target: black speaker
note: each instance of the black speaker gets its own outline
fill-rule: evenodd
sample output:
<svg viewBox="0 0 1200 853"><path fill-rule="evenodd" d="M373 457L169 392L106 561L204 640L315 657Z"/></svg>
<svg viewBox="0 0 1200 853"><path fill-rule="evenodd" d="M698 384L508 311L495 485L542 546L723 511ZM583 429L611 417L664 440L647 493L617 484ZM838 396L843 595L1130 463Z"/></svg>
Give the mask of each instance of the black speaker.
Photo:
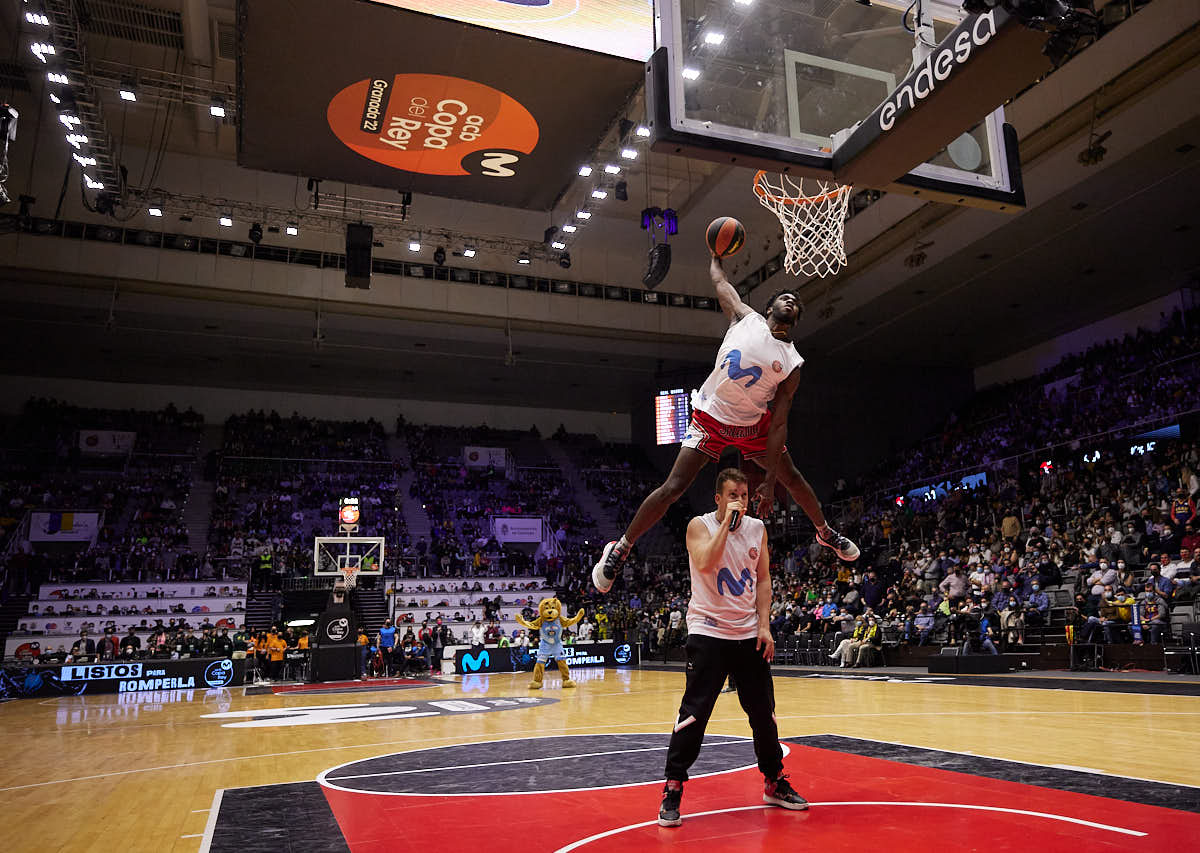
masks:
<svg viewBox="0 0 1200 853"><path fill-rule="evenodd" d="M649 289L653 289L664 280L669 271L671 262L671 248L669 244L661 243L653 246L649 253L647 270L642 280L644 285Z"/></svg>
<svg viewBox="0 0 1200 853"><path fill-rule="evenodd" d="M352 288L369 289L372 265L373 226L361 223L346 225L346 270L345 285Z"/></svg>

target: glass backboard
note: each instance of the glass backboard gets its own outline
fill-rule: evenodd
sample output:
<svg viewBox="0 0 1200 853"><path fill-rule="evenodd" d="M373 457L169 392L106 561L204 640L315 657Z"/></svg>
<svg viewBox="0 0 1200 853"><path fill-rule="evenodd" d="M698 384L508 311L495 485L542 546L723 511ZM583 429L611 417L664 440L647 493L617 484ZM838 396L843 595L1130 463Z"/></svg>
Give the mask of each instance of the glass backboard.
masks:
<svg viewBox="0 0 1200 853"><path fill-rule="evenodd" d="M909 4L900 0L873 0L869 5L851 0L667 0L657 5L656 38L659 47L648 66L647 99L655 148L707 159L816 178L830 177L833 149L892 93L913 68L916 39ZM1020 208L1024 203L1015 133L1005 126L1002 106L965 131L924 164L878 188L949 202L1000 208ZM956 4L926 0L924 7L932 27L931 47L948 35L965 17Z"/></svg>

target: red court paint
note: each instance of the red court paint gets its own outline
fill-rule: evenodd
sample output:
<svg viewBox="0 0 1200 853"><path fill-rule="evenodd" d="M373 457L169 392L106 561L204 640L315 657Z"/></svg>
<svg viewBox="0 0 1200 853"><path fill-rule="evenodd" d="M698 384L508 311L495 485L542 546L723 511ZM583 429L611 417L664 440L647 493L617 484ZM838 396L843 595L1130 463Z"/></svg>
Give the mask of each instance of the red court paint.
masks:
<svg viewBox="0 0 1200 853"><path fill-rule="evenodd" d="M685 786L682 827L669 829L654 825L629 829L582 843L586 839L656 818L661 785L656 783L617 788L534 795L392 796L322 788L352 853L394 853L401 850L484 851L495 853L559 850L575 843L580 851L633 853L667 848L750 851L887 849L890 853L983 850L1038 851L1042 853L1181 851L1195 849L1200 835L1200 815L1185 812L792 744L785 764L795 787L815 805L805 813L773 808L723 811L761 805L761 776L752 769L695 779ZM970 809L963 805L1044 813L1052 817ZM1063 817L1105 826L1080 825ZM707 811L720 813L688 818Z"/></svg>

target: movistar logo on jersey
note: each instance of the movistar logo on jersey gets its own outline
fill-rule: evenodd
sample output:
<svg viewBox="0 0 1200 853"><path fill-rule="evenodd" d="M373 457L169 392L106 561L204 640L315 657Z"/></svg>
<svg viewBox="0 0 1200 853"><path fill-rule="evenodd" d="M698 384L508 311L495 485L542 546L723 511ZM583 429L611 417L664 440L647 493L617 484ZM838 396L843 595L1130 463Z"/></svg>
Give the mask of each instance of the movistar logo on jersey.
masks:
<svg viewBox="0 0 1200 853"><path fill-rule="evenodd" d="M468 652L463 655L462 662L464 670L471 672L475 672L480 670L484 667L490 665L490 653L486 650L482 650L477 657Z"/></svg>
<svg viewBox="0 0 1200 853"><path fill-rule="evenodd" d="M723 596L726 594L726 586L730 595L739 596L747 590L753 591L753 577L749 568L743 568L739 577L735 577L729 568L723 566L718 573L717 582L718 593Z"/></svg>
<svg viewBox="0 0 1200 853"><path fill-rule="evenodd" d="M722 366L728 365L728 374L730 379L735 382L746 377L752 377L744 387L748 388L752 386L762 377L762 367L754 366L743 368L741 364L742 354L739 349L731 349L722 362Z"/></svg>

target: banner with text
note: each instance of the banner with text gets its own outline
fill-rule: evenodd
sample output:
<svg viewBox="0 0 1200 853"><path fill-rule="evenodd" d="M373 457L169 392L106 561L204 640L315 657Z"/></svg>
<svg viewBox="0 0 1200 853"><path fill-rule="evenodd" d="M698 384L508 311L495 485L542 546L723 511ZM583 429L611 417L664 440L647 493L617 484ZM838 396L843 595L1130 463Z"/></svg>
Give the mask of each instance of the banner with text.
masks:
<svg viewBox="0 0 1200 853"><path fill-rule="evenodd" d="M95 540L100 526L100 513L93 511L35 511L30 514L29 540L33 542L90 542Z"/></svg>
<svg viewBox="0 0 1200 853"><path fill-rule="evenodd" d="M144 661L92 664L33 666L5 666L0 684L0 699L66 696L101 693L121 693L186 689L217 689L242 685L246 661L225 659L201 659L161 660L149 659Z"/></svg>
<svg viewBox="0 0 1200 853"><path fill-rule="evenodd" d="M543 519L539 517L518 517L500 516L493 518L493 533L497 541L502 545L510 542L523 543L541 543L543 539Z"/></svg>
<svg viewBox="0 0 1200 853"><path fill-rule="evenodd" d="M85 454L102 455L127 455L133 451L137 433L130 431L98 430L80 430L78 443L80 451Z"/></svg>
<svg viewBox="0 0 1200 853"><path fill-rule="evenodd" d="M466 466L478 468L494 467L499 470L507 467L507 449L497 447L463 446L463 461Z"/></svg>

